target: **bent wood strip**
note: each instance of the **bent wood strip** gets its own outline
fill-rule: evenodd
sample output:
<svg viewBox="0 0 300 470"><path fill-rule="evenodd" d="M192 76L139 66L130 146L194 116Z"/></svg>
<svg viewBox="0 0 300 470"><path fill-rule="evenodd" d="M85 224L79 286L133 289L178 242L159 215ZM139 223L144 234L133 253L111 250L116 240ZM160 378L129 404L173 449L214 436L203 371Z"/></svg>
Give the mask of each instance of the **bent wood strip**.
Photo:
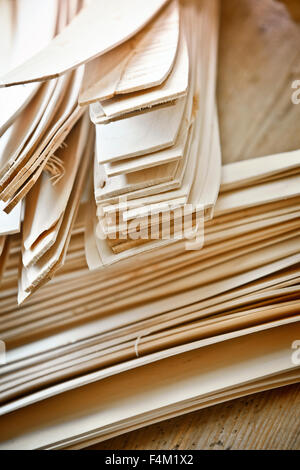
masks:
<svg viewBox="0 0 300 470"><path fill-rule="evenodd" d="M105 100L119 94L133 93L139 90L157 86L164 82L172 69L176 54L179 37L179 9L177 1L173 1L145 28L137 35L117 48L90 62L86 66L82 87L79 98L79 105L85 105L97 101Z"/></svg>
<svg viewBox="0 0 300 470"><path fill-rule="evenodd" d="M117 46L134 35L163 7L167 0L154 0L150 2L143 3L138 0L112 0L108 2L104 0L92 0L75 18L49 45L33 56L26 62L0 78L0 87L10 86L18 84L44 80L56 77L102 54ZM135 12L128 16L128 11ZM123 21L125 16L128 21Z"/></svg>

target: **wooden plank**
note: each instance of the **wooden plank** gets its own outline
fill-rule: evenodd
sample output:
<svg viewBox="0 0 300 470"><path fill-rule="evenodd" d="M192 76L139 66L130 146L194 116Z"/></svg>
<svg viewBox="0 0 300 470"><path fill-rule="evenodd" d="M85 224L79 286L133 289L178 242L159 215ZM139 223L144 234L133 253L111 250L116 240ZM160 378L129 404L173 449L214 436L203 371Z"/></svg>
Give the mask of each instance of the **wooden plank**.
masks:
<svg viewBox="0 0 300 470"><path fill-rule="evenodd" d="M47 280L53 276L55 272L64 262L71 235L71 231L74 224L80 202L80 198L85 180L86 174L90 161L93 144L93 139L89 138L80 167L77 172L76 179L64 216L57 238L54 244L37 263L27 268L23 268L19 285L18 302L21 303L41 285Z"/></svg>
<svg viewBox="0 0 300 470"><path fill-rule="evenodd" d="M126 159L109 163L104 165L105 172L107 177L111 177L123 174L127 174L133 172L152 167L179 160L183 158L190 126L192 121L193 101L193 89L190 89L186 100L185 108L178 135L175 144L169 148L138 157Z"/></svg>
<svg viewBox="0 0 300 470"><path fill-rule="evenodd" d="M180 98L174 105L170 105L159 109L154 109L142 114L112 122L108 124L96 126L97 144L97 153L99 163L106 163L133 157L150 153L173 146L177 138L185 107L185 98Z"/></svg>
<svg viewBox="0 0 300 470"><path fill-rule="evenodd" d="M274 299L274 305L269 305L248 309L242 312L226 313L216 315L214 319L207 319L203 318L192 325L182 326L158 333L150 332L140 339L139 346L139 355L156 352L164 345L168 348L177 346L184 341L187 343L201 339L213 337L217 334L224 334L231 331L236 331L245 327L260 325L283 318L285 313L287 318L289 314L296 313L295 308L295 301L289 301L278 303ZM67 367L81 367L82 354L86 357L86 362L98 362L98 367L101 368L101 360L107 364L107 351L115 352L117 350L121 357L125 355L128 348L132 348L132 343L128 342L127 345L124 341L124 345L117 345L114 351L114 348L104 351L97 350L97 347L87 348L75 353L67 355L63 364L61 363L60 359L48 362L49 374L38 366L33 368L27 368L27 374L25 379L17 373L10 374L5 376L4 381L0 379L3 391L1 400L14 399L22 393L27 392L32 392L33 388L30 388L30 380L35 381L39 375L41 385L47 379L47 375L58 378L67 378L68 374ZM296 288L288 288L287 292L294 293ZM58 369L55 373L53 370L58 365ZM280 295L281 291L276 292Z"/></svg>
<svg viewBox="0 0 300 470"><path fill-rule="evenodd" d="M248 207L255 206L258 199L260 200L260 204L264 203L277 202L279 191L282 195L282 198L297 197L300 193L300 175L296 175L267 183L238 190L238 191L225 192L217 202L215 212L220 215L227 212L226 205L230 204L230 211L234 210L234 205L240 209L242 208L244 203ZM237 195L236 202L233 202Z"/></svg>
<svg viewBox="0 0 300 470"><path fill-rule="evenodd" d="M125 3L119 0L113 0L108 3L103 0L92 0L78 15L51 43L18 67L2 76L0 80L0 88L17 84L44 80L56 77L85 63L117 46L137 33L165 4L167 0L154 0L144 5L138 0L131 0ZM135 11L134 15L129 15L129 21L122 21L129 11Z"/></svg>
<svg viewBox="0 0 300 470"><path fill-rule="evenodd" d="M22 198L23 199L38 179L51 156L60 146L74 125L82 115L85 110L76 105L78 94L78 90L81 80L82 69L78 69L71 79L72 84L67 93L63 98L63 100L47 131L45 138L39 144L38 148L31 155L23 154L22 159L17 159L15 167L11 167L10 171L15 171L15 177L10 183L7 189L11 198L5 206L5 210L8 214ZM25 158L26 164L21 165Z"/></svg>
<svg viewBox="0 0 300 470"><path fill-rule="evenodd" d="M154 309L152 309L153 304L144 305L142 300L145 292L141 288L139 291L139 286L135 287L134 290L135 294L137 294L135 298L131 298L130 295L132 293L133 283L130 288L130 284L123 284L129 289L126 291L126 295L122 298L122 293L116 290L114 291L118 294L116 299L120 299L115 304L111 305L111 300L103 294L96 292L96 280L93 288L95 290L87 290L91 287L89 285L86 291L84 291L84 298L77 297L76 305L80 308L83 308L82 315L78 310L79 316L77 317L77 321L82 322L89 319L97 318L98 315L101 314L100 318L100 322L97 326L101 328L101 325L105 327L112 328L115 324L117 331L120 326L120 319L122 324L124 318L128 323L128 327L130 327L130 320L134 323L139 320L141 315L148 315L147 311L151 310L151 315L157 313L158 321L162 320L162 315L160 310L155 310L155 302L154 305ZM257 257L257 262L260 263L262 258L268 253L271 260L276 258L271 258L272 254L273 254L279 257L275 264L271 263L273 267L263 265L258 269L249 270L249 266L248 263L251 259L252 254L249 259L247 258L240 259L239 262L246 262L247 266L246 271L241 275L236 276L234 280L229 278L223 279L216 283L214 282L214 286L210 285L205 285L196 292L194 288L193 293L188 290L190 286L187 282L194 282L196 278L195 273L193 275L192 271L182 269L182 271L177 274L190 273L191 277L189 276L187 280L182 279L180 280L184 283L178 286L179 290L183 285L188 286L186 292L183 309L187 309L187 302L194 302L196 298L199 301L207 296L212 296L216 295L217 298L220 293L226 292L226 289L232 289L232 286L237 285L243 285L243 283L248 287L249 280L257 279L261 276L265 276L269 272L268 269L272 271L272 269L282 269L287 266L288 260L284 256L284 254L288 254L294 251L290 251L292 244L296 244L294 245L296 255L291 255L292 260L288 262L295 263L297 258L299 262L299 255L296 254L299 252L299 245L298 240L296 237L296 232L294 232L295 236L291 239L286 239L286 244L284 249L278 249L278 246L274 247L271 243L265 252L260 246L262 250L260 254L255 253L255 257ZM57 328L66 329L71 323L75 319L69 320L68 317L68 312L63 310L65 308L71 308L75 303L69 298L69 303L65 302L59 308L59 304L51 306L51 302L48 298L48 304L42 304L37 301L37 305L34 308L34 303L28 305L27 310L23 311L19 311L13 310L14 320L13 319L10 321L22 322L22 320L25 324L19 323L20 325L19 330L16 329L12 335L12 339L14 333L16 339L21 338L26 338L26 334L28 334L30 339L30 327L32 329L31 332L34 335L33 327L36 326L39 334L48 334L46 333L53 330L53 328ZM261 224L263 224L263 217L261 217L263 211L262 207L266 207L266 215L267 225L271 223L268 211L268 208L277 211L284 211L281 213L276 215L277 218L285 217L284 212L289 210L288 205L289 205L289 201L285 200L282 206L276 203L270 203L269 201L274 199L269 199L268 194L266 198L264 193L262 195L268 204L264 204L266 205L256 209L259 214L259 221L257 226L256 223L253 219L250 223L254 225L251 227L261 227ZM245 219L243 219L242 214L244 214L244 209L234 214L229 213L225 215L216 218L223 221L224 225L229 224L226 230L229 230L231 234L236 233L240 233L246 228L242 226L242 221L245 222ZM75 272L72 272L72 269L81 269L81 264L77 262L74 257L72 262L70 259L70 271L65 271L65 276L69 276L76 275ZM147 419L140 422L139 425L145 424L145 423L150 422L156 419L161 419L164 417L172 415L172 411L168 410L168 413L162 415L158 415L154 417L152 413ZM159 255L159 251L162 255L163 251L158 250L157 253L148 254L148 258L143 255L140 255L140 263L143 263L143 260L147 260L151 255L153 258L153 262ZM55 292L55 287L62 297L60 298L63 303L63 285L59 286L59 282L57 282L56 286L52 285L52 297ZM120 276L125 268L121 264L116 267L115 272L117 282L120 280ZM164 302L161 303L162 309L169 309L165 311L166 314L170 313L170 300L168 297ZM76 438L71 437L70 442L69 441L70 446L81 446L85 444L78 442ZM193 404L193 406L206 406L210 404L214 403L214 401L202 401ZM37 308L39 308L43 305L47 305L47 313L48 317L43 315L45 314L41 312L38 312ZM286 179L286 181L292 181L287 178L296 178L297 175L284 173L284 170L282 174ZM216 231L212 231L210 240L219 240L219 236ZM173 413L184 412L191 409L192 405L185 408L176 409ZM135 424L127 423L126 427L122 428L122 431L129 430L133 428ZM103 281L110 271L101 274L99 272L99 281L102 280ZM116 430L113 428L109 429L111 430L103 437L107 437L111 435L115 432L119 432L120 430ZM26 320L30 321L35 318L34 315L36 315L36 323L26 325ZM254 213L249 208L249 212L246 213L249 218L254 217ZM270 183L269 179L261 181L260 179L260 184L266 185ZM172 303L175 298L178 300L177 296L178 292L173 290L175 296L172 296ZM244 207L245 198L240 201L240 209ZM94 331L92 323L89 327L89 334ZM82 438L87 440L88 443L90 438L87 431L87 435ZM173 273L169 279L173 279L175 281L176 274ZM232 246L236 248L237 244L237 240L234 240ZM155 294L155 289L149 293L149 300L151 295ZM278 385L280 381L279 377L277 382L274 382L272 386ZM214 183L212 179L208 178L207 180L209 184ZM249 251L250 246L244 245L244 249ZM154 287L157 280L155 282L147 284L148 285ZM263 171L262 177L266 176L268 179L268 175ZM167 318L163 319L167 322L168 321L176 321ZM250 385L247 385L247 392L249 393L250 389ZM137 277L137 272L135 272L130 275ZM226 197L231 194L227 192L223 195ZM279 178L276 182L275 180L271 183L277 183L281 180ZM293 197L290 202L291 208L292 206L292 200L296 201ZM255 232L250 236L255 238L256 234ZM282 238L282 241L277 243L283 244L285 243ZM225 395L221 395L223 396L218 399L225 399ZM271 386L271 382L268 382L266 386ZM232 272L232 269L228 269L227 273ZM274 235L273 229L270 229L269 236L272 231ZM71 254L71 258L76 254L72 252ZM224 247L224 242L222 239L220 243L223 243L223 249ZM110 290L112 291L106 290L110 292L114 292L113 288ZM58 441L57 444L59 446L62 444ZM231 228L229 226L231 222L233 224ZM168 290L170 287L170 285L166 285ZM259 294L257 294L257 300L259 300ZM24 318L21 317L24 312L25 314ZM94 363L90 362L88 366L90 366ZM199 273L200 277L204 274L203 273ZM161 285L163 290L166 286ZM248 237L244 237L244 244L246 239ZM171 252L171 248L169 251L167 250L170 255ZM74 331L71 331L70 334L74 334ZM174 248L174 253L176 253L176 248ZM176 287L176 283L172 286L176 288ZM192 321L192 316L188 318ZM38 323L38 318L42 322ZM153 367L151 371L153 377ZM53 318L50 314L54 313ZM236 219L231 218L234 215ZM176 382L176 386L178 387L178 382ZM227 398L232 395L226 395ZM127 293L130 296L126 297ZM91 300L91 303L86 302ZM130 352L133 353L133 348ZM160 298L159 301L164 300ZM254 387L258 386L256 383ZM278 229L281 230L282 226ZM29 311L33 308L32 312ZM205 173L205 177L206 175L209 173ZM95 208L93 208L93 209L95 213ZM249 236L248 240L249 242L250 238ZM280 258L281 255L284 258ZM222 264L222 268L225 266ZM133 304L129 303L133 301ZM15 307L9 307L13 309ZM297 323L295 327L298 327ZM82 329L80 333L83 333ZM297 381L300 378L296 378ZM246 393L245 389L243 393ZM246 208L245 212L248 211ZM203 252L198 255L202 254L203 256ZM134 371L136 374L137 370ZM224 214L227 212L225 210ZM236 268L233 266L234 270ZM101 284L102 288L104 286ZM268 296L271 294L269 292ZM198 294L200 296L197 298ZM182 310L181 314L184 312ZM6 320L8 320L8 315ZM151 318L149 316L149 321ZM39 331L39 326L41 328ZM224 345L222 343L222 348ZM211 398L213 400L216 398ZM232 119L232 116L229 117ZM253 241L253 238L250 239ZM241 242L241 239L238 240ZM234 261L237 263L237 260ZM57 317L54 316L57 314ZM99 396L96 397L99 399ZM296 190L296 194L298 194ZM218 258L219 260L222 258ZM17 317L19 314L19 318ZM298 238L298 231L297 236ZM120 283L119 288L120 290ZM146 291L146 284L145 289ZM265 355L265 348L264 353ZM295 185L296 188L296 182ZM239 344L240 347L240 341Z"/></svg>
<svg viewBox="0 0 300 470"><path fill-rule="evenodd" d="M18 66L22 61L26 60L32 55L48 44L55 34L56 20L57 22L58 5L57 1L49 0L42 2L38 0L29 0L26 4L23 2L18 2L18 6L16 10L17 22L15 32L13 50L11 56L10 69ZM0 90L0 136L12 123L29 102L38 89L39 84L31 85L33 84L22 87L18 87L13 89ZM40 18L33 31L31 27L32 11Z"/></svg>
<svg viewBox="0 0 300 470"><path fill-rule="evenodd" d="M0 176L0 186L2 186L5 180L4 177L13 165L16 160L20 155L23 149L28 149L27 145L34 133L48 105L56 86L56 81L54 80L41 86L39 90L25 109L10 128L1 138L0 144L1 148L0 163L1 161ZM4 145L4 140L6 141Z"/></svg>
<svg viewBox="0 0 300 470"><path fill-rule="evenodd" d="M94 404L93 420L85 420L85 416L81 412L76 413L76 417L81 416L81 420L76 422L77 433L83 441L84 434L88 439L89 432L95 429L101 420L102 425L107 424L106 432L112 432L114 428L108 424L118 423L119 409L116 415L112 414L113 405L109 409L109 413L105 414L111 400L115 407L115 393L124 398L117 401L127 410L121 414L128 426L131 422L130 417L136 418L138 414L143 415L149 405L145 401L145 391L152 389L151 397L152 401L152 420L154 408L167 408L171 403L174 391L177 386L177 394L178 402L184 402L199 395L201 382L201 396L209 395L214 387L215 391L220 391L223 383L223 389L230 388L238 384L242 384L280 372L291 370L290 356L287 352L286 344L290 343L296 325L291 324L274 330L243 336L237 340L233 339L218 345L216 349L219 353L222 360L217 369L213 368L214 381L207 380L212 373L212 369L207 367L208 362L215 365L216 352L209 355L210 348L206 348L203 355L201 349L194 353L188 352L187 356L192 359L185 362L185 374L181 375L181 383L178 387L178 369L181 359L179 355L169 358L165 363L160 361L145 368L137 368L135 376L136 382L133 388L135 394L134 407L128 406L128 401L131 397L127 387L116 387L114 378L102 383L97 382L86 390L88 398L70 403L71 400L63 401L69 405L63 409L67 418L62 421L67 424L71 418L71 410L76 403L80 408L83 401L85 408L87 403ZM31 441L35 438L35 447L52 447L55 440L58 447L61 438L66 438L66 429L53 420L53 409L47 411L51 413L53 425L50 430L42 427L40 422L42 418L40 413L35 413L35 432L29 432L32 420L22 419L22 425L24 440L20 436L17 443L13 440L15 446L26 448ZM154 396L153 367L157 370L161 365L165 371L164 378L168 377L163 396L161 387L155 383L156 391ZM95 400L90 400L96 396L99 405L99 393L95 393L95 388L99 389L99 384L107 405L103 407L103 399L101 395L101 409L95 414ZM236 353L242 341L244 345L243 361L249 365L241 371L237 364L241 359L241 355ZM74 424L70 427L68 432L70 443L75 444L74 433ZM269 362L265 362L261 353L263 348L268 348ZM19 437L21 420L14 423L18 431ZM54 404L66 398L62 396L54 398ZM204 373L206 378L206 386L204 390L202 377ZM3 418L2 421L10 421L11 414ZM160 383L161 373L157 372L155 376ZM124 374L123 379L128 381L128 374ZM152 372L152 377L147 375L147 370ZM190 372L186 371L187 363L189 364ZM178 389L182 395L178 398ZM191 377L195 377L193 381L189 381ZM81 396L84 389L80 388ZM90 388L92 389L92 393L88 394ZM155 397L155 407L153 401L153 396ZM234 364L231 363L234 356ZM195 369L199 375L195 375ZM5 446L10 445L6 441ZM31 412L29 407L27 413ZM202 371L204 366L206 371Z"/></svg>
<svg viewBox="0 0 300 470"><path fill-rule="evenodd" d="M300 405L300 385L296 384L285 387L237 399L169 420L144 428L132 432L89 447L88 450L141 450L145 449L158 450L165 450L176 449L177 451L189 449L195 450L297 450L300 446L300 438L297 432L298 428L297 411Z"/></svg>
<svg viewBox="0 0 300 470"><path fill-rule="evenodd" d="M177 0L170 3L153 21L136 36L117 48L90 62L86 66L81 92L79 98L79 105L86 105L98 101L103 101L116 95L130 93L160 85L165 81L172 69L176 54L179 37L179 8Z"/></svg>
<svg viewBox="0 0 300 470"><path fill-rule="evenodd" d="M283 173L294 170L300 173L300 150L289 152L251 159L242 161L237 164L235 163L224 165L222 169L222 175L221 192L228 191L234 189L240 185L244 186L254 184L257 182L268 179L273 176L279 177Z"/></svg>
<svg viewBox="0 0 300 470"><path fill-rule="evenodd" d="M22 203L21 202L8 214L5 213L4 208L5 204L0 200L0 235L7 235L17 233L20 231L21 227Z"/></svg>
<svg viewBox="0 0 300 470"><path fill-rule="evenodd" d="M23 227L23 245L28 250L40 237L43 233L48 231L54 224L56 224L65 211L72 189L83 152L83 146L86 145L86 141L89 125L88 115L86 115L78 124L74 126L66 141L66 145L59 151L58 156L62 161L64 166L64 176L57 184L53 185L50 180L49 176L45 174L42 178L38 187L35 190L36 184L31 193L26 205L25 219Z"/></svg>
<svg viewBox="0 0 300 470"><path fill-rule="evenodd" d="M46 87L46 96L40 104L39 115L39 120L33 132L30 134L27 140L28 132L26 134L21 140L26 143L21 148L21 152L15 152L10 158L7 164L2 171L1 187L2 190L0 196L2 200L7 201L15 191L14 187L18 184L23 171L30 158L36 149L37 145L41 145L41 142L55 116L56 115L63 100L63 95L67 90L69 83L69 77L62 77L57 81L55 80L51 88L50 95ZM35 116L30 115L27 117L32 117L35 121Z"/></svg>
<svg viewBox="0 0 300 470"><path fill-rule="evenodd" d="M162 85L146 91L132 93L105 101L91 105L90 112L92 121L96 124L107 123L127 114L135 112L175 100L183 96L187 93L189 73L189 60L188 56L185 36L182 30L179 47L174 67L168 78Z"/></svg>

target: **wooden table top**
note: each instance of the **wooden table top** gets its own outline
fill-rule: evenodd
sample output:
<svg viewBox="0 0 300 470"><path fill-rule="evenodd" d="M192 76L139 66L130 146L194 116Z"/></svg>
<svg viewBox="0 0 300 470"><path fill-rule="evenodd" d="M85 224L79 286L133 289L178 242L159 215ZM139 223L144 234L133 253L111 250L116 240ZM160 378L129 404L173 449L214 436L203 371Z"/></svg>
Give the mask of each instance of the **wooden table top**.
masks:
<svg viewBox="0 0 300 470"><path fill-rule="evenodd" d="M272 0L221 0L222 5L220 43L218 85L218 102L223 158L224 162L236 161L300 148L300 105L292 104L291 97L293 90L291 86L294 80L300 80L300 26L293 21L282 3ZM300 449L300 385L294 385L240 399L199 411L123 435L93 447L93 449L245 449Z"/></svg>
<svg viewBox="0 0 300 470"><path fill-rule="evenodd" d="M290 386L253 395L221 404L166 421L108 440L90 448L94 450L159 450L177 450L230 450L263 449L286 450L300 449L300 384Z"/></svg>

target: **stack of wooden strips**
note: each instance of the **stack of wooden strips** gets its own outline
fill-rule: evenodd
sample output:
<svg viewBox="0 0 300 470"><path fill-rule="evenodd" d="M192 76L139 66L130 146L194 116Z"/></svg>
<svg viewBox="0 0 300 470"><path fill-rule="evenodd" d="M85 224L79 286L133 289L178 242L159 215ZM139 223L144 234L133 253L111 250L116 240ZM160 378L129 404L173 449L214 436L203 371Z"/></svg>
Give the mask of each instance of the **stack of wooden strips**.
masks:
<svg viewBox="0 0 300 470"><path fill-rule="evenodd" d="M86 107L79 105L79 93L85 82L83 64L102 54L110 56L110 48L123 48L122 43L141 30L168 2L164 0L155 0L146 7L136 0L131 0L126 5L116 0L108 7L101 1L61 0L50 0L46 2L17 0L13 2L2 0L1 5L3 12L1 19L10 40L9 48L3 47L3 68L0 80L0 97L3 101L0 128L0 237L20 232L22 220L22 264L19 277L19 299L20 303L51 278L64 261L87 173L94 150L94 128L89 119ZM171 17L178 27L179 17L178 5L172 3L167 12L162 10L162 26L166 24L166 19ZM38 26L32 34L30 18L33 10L40 18ZM127 13L127 7L136 12L130 23L122 21L122 11ZM178 37L179 31L175 26L172 30ZM177 44L175 40L173 55L177 52ZM164 38L168 36L167 26ZM117 9L120 16L114 15Z"/></svg>
<svg viewBox="0 0 300 470"><path fill-rule="evenodd" d="M207 223L204 249L197 251L184 250L184 241L139 256L139 263L126 260L101 271L87 271L84 255L84 224L87 206L82 205L70 244L65 266L51 283L41 289L22 307L16 309L15 296L16 292L17 258L20 247L18 238L11 241L11 251L1 293L1 336L8 347L6 364L1 369L2 429L10 429L10 434L3 430L3 447L79 447L164 418L234 397L299 380L299 367L292 359L292 345L299 335L300 232L299 155L298 151L223 166L222 191L217 203L215 218ZM33 421L26 419L28 412L35 417ZM62 416L61 406L69 403ZM50 411L53 427L48 425Z"/></svg>
<svg viewBox="0 0 300 470"><path fill-rule="evenodd" d="M170 3L158 18L128 44L111 52L90 63L86 68L84 85L80 97L80 104L90 104L90 116L96 127L96 145L94 187L97 215L94 221L94 229L98 235L101 262L106 265L148 250L166 245L197 231L196 214L211 218L219 190L221 170L221 156L215 98L218 26L218 1L190 2L183 3L179 15L179 4L175 1Z"/></svg>
<svg viewBox="0 0 300 470"><path fill-rule="evenodd" d="M0 339L6 343L5 364L0 366L0 448L81 448L124 432L200 408L247 394L300 381L299 362L293 348L300 335L299 292L300 291L300 150L222 165L215 98L218 0L150 1L88 1L81 13L37 56L2 77L2 85L38 86L35 98L45 86L58 87L57 102L51 94L45 107L19 110L23 130L30 122L34 128L43 120L33 110L39 109L46 125L34 140L34 160L26 150L24 160L16 156L4 192L10 196L10 181L25 188L26 204L0 213ZM73 1L59 2L59 25L65 24L83 6ZM189 207L188 232L178 231L176 210ZM1 158L11 154L10 133L1 148ZM0 139L0 144L8 131L20 135L14 119ZM175 223L166 238L164 221ZM139 235L156 231L159 236L144 238ZM53 147L48 147L47 135L53 135ZM57 114L47 114L48 106L55 107ZM95 131L84 106L88 104ZM130 8L137 11L127 22ZM64 79L64 92L57 86ZM149 218L149 214L159 214L158 218Z"/></svg>
<svg viewBox="0 0 300 470"><path fill-rule="evenodd" d="M3 255L1 259L1 273L4 268L11 234L20 232L22 220L22 263L19 276L20 280L19 297L21 302L35 289L52 277L63 262L70 238L72 226L75 220L90 159L93 154L93 132L87 114L77 103L83 76L84 67L80 67L57 78L44 82L37 82L0 89L1 109L0 142L0 232ZM3 0L0 5L5 14L0 21L10 30L11 36L3 63L4 83L9 69L18 70L18 64L28 57L29 64L34 55L57 39L81 9L82 1L51 0L44 2L33 0L26 2L20 0L11 2ZM40 20L32 33L31 19L33 10Z"/></svg>

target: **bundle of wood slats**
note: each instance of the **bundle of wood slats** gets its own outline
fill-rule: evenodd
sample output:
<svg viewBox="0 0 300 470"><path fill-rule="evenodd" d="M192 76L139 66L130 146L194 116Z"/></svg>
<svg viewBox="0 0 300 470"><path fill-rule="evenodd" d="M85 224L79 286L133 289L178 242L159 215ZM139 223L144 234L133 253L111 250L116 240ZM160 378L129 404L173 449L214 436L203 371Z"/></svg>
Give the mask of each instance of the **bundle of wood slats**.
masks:
<svg viewBox="0 0 300 470"><path fill-rule="evenodd" d="M235 397L299 381L299 364L293 358L293 343L299 338L300 232L300 150L231 163L222 162L216 98L219 0L85 1L69 0L49 1L0 0L1 18L10 46L1 46L0 98L5 104L0 113L0 338L6 345L5 363L0 366L0 448L79 448L135 428ZM30 21L32 8L40 8L41 19L33 35ZM31 49L24 45L25 36L32 40Z"/></svg>
<svg viewBox="0 0 300 470"><path fill-rule="evenodd" d="M178 4L174 2L167 6L164 13L149 28L145 39L134 40L127 57L117 71L116 87L108 92L100 81L90 91L83 89L80 102L97 101L90 106L91 119L96 124L96 144L94 190L97 209L96 229L103 240L99 251L103 264L108 264L144 251L165 245L196 229L195 214L200 212L207 218L211 217L219 190L221 169L221 158L215 96L218 25L218 5L216 1L203 3L202 7L189 3L182 6L179 20ZM87 81L96 80L96 73L111 68L101 57L96 65L90 65L86 70ZM163 59L166 67L160 67L160 81L155 73L153 81L149 81L149 72L157 67ZM182 228L183 208L195 216ZM117 54L118 50L111 52L113 64ZM152 52L148 42L153 33ZM169 39L168 43L163 39L167 31ZM169 227L164 228L165 220L169 220ZM165 79L165 69L169 70L169 75ZM144 63L146 57L145 76Z"/></svg>

